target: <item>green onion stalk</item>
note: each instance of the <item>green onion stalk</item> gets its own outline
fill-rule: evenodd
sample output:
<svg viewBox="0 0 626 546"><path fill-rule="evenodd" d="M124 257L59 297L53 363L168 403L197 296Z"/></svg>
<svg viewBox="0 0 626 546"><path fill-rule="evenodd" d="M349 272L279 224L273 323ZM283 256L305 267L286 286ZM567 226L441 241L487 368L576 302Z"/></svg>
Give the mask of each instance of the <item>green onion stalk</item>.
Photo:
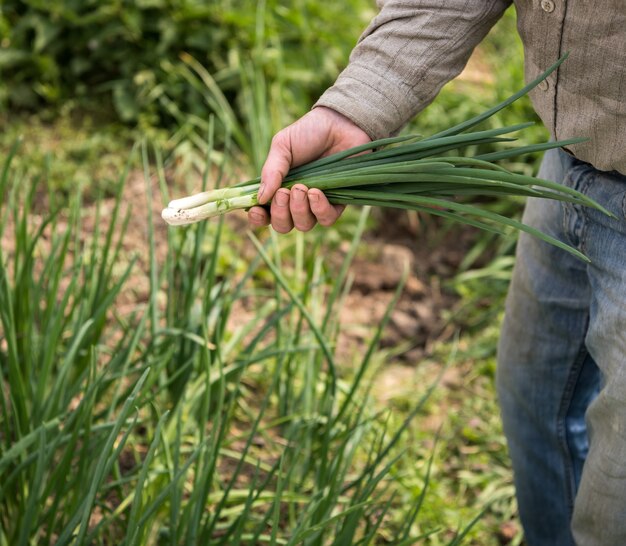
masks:
<svg viewBox="0 0 626 546"><path fill-rule="evenodd" d="M579 138L509 148L501 151L468 157L454 156L461 149L482 144L513 142L511 134L529 127L531 122L496 129L468 132L472 128L524 95L543 80L563 62L564 56L538 78L501 103L474 118L427 138L411 135L376 140L291 169L281 185L287 189L298 183L321 190L332 204L390 207L429 213L498 233L506 226L530 233L587 261L583 254L558 240L518 221L466 202L473 197L494 196L518 196L548 198L592 207L610 215L605 209L578 191L547 180L511 172L495 162L521 155L575 144L587 140ZM172 201L162 213L163 219L171 225L186 225L240 209L247 209L257 204L260 177L235 186L207 191Z"/></svg>

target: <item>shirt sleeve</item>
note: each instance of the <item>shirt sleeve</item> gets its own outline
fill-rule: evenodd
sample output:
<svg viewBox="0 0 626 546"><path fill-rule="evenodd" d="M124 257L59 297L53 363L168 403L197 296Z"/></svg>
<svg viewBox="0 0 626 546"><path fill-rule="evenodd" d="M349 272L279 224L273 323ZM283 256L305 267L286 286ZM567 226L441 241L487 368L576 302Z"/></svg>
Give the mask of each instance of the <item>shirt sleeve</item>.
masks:
<svg viewBox="0 0 626 546"><path fill-rule="evenodd" d="M381 9L360 38L350 57L350 61L333 86L322 95L315 105L328 107L346 116L364 130L372 139L383 138L395 133L414 116L433 100L443 85L461 72L474 48L484 37L510 4L512 0L377 0Z"/></svg>

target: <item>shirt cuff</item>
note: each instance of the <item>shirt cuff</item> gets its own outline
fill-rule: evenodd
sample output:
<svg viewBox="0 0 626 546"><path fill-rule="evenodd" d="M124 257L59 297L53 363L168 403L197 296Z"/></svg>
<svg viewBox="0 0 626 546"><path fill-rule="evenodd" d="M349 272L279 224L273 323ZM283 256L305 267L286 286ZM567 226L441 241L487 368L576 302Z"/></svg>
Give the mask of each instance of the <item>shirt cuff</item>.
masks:
<svg viewBox="0 0 626 546"><path fill-rule="evenodd" d="M323 106L334 110L348 118L363 130L374 140L387 137L398 132L416 112L425 107L431 101L425 100L420 100L412 89L403 82L394 82L377 73L370 68L359 64L351 63L341 74L333 86L325 91L313 107Z"/></svg>

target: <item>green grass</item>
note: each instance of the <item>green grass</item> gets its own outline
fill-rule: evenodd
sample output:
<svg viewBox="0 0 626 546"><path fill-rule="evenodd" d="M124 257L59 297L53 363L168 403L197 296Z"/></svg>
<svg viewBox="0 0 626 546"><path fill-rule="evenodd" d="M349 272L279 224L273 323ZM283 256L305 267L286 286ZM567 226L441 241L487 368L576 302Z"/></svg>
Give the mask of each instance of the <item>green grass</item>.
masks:
<svg viewBox="0 0 626 546"><path fill-rule="evenodd" d="M14 159L13 168L25 171L32 177L44 172L49 185L61 193L71 194L77 186L83 187L93 195L99 191L111 193L121 170L123 170L125 159L132 144L132 135L120 128L76 111L69 111L46 121L46 116L32 114L8 115L0 115L0 121L4 128L0 137L0 151L5 157L17 139L21 139L20 154Z"/></svg>
<svg viewBox="0 0 626 546"><path fill-rule="evenodd" d="M494 345L497 341L497 328L493 325L480 333L460 338L458 343L440 347L431 358L423 362L414 370L403 374L404 382L392 395L386 394L384 404L396 414L404 414L415 395L415 390L441 372L442 365L452 360L439 385L423 409L423 415L409 431L405 445L413 457L402 459L393 475L403 489L402 497L406 503L415 503L419 497L428 456L435 444L429 484L419 519L420 529L441 529L426 543L434 545L446 544L456 528L467 524L484 508L484 512L463 543L488 546L501 544L501 526L511 520L516 527L516 506L513 496L512 478L493 387L493 376L495 368ZM522 539L518 529L516 540Z"/></svg>
<svg viewBox="0 0 626 546"><path fill-rule="evenodd" d="M2 376L0 474L0 544L195 544L376 544L390 535L394 544L413 543L424 530L415 523L420 505L398 502L399 490L393 476L405 450L406 431L417 420L431 390L426 384L400 423L391 423L391 411L374 411L368 391L383 320L351 376L340 372L333 353L338 325L333 318L345 292L351 251L337 272L326 269L319 252L305 253L301 242L295 246L301 257L286 268L283 243L253 240L258 253L241 276L218 265L224 225L204 223L188 230L167 232L167 259L157 260L159 246L151 214L146 217L147 239L138 257L148 264L148 291L145 303L122 315L115 306L135 268L135 259L124 264L123 247L132 213L123 206L124 174L120 176L115 200L84 209L79 191L73 194L70 207L57 208L53 190L12 168L10 156L5 162L0 187L4 202L0 232L7 244L0 256L0 369ZM230 314L242 300L252 300L252 313L244 323ZM37 223L31 211L41 197L51 205ZM141 155L146 181L153 175L145 143ZM272 282L253 280L261 265L272 272ZM157 152L156 178L167 195L164 172ZM353 233L353 249L357 246L366 220L364 215ZM95 214L95 231L89 235L83 228L86 218ZM322 251L322 234L308 242ZM146 184L146 199L151 202L152 184Z"/></svg>
<svg viewBox="0 0 626 546"><path fill-rule="evenodd" d="M464 328L458 342L442 344L427 360L410 368L400 389L392 393L379 390L386 374L400 375L395 365L403 347L354 355L351 361L335 362L334 375L311 325L315 326L332 353L337 334L336 310L351 280L329 255L347 256L345 241L358 240L359 212L350 209L336 228L260 241L281 282L243 236L240 224L207 223L175 233L151 232L146 214L130 230L154 234L118 247L126 199L113 219L110 201L100 201L102 195L117 196L125 182L122 173L135 133L69 113L53 120L5 115L0 150L5 159L19 133L25 139L2 180L0 325L0 544L62 544L82 532L83 543L185 544L211 534L227 544L288 543L304 532L309 544L341 542L355 529L374 543L392 543L409 529L410 544L444 545L487 508L462 542L479 546L500 544L500 527L514 512L510 473L493 390L494 354L503 293L510 275L512 240L481 235L461 266L461 276L443 283L445 289L460 296L448 319ZM198 189L197 172L205 171L228 182L246 179L262 159L269 133L305 110L307 93L296 84L311 73L288 74L290 84L281 89L274 81L282 44L273 41L272 57L262 59L262 75L249 63L241 75L220 73L221 93L228 98L230 85L249 77L237 104L241 141L218 151L207 145L210 119L185 111L176 133L150 132L164 150L166 170L150 150L149 172L162 190L176 180L176 188ZM521 88L521 56L510 12L477 53L494 83L486 85L460 81L450 84L408 130L429 135L479 112ZM518 102L510 117L492 118L495 128L531 119L530 103ZM519 202L501 199L487 205L501 214L518 214ZM447 364L449 370L409 423L404 423ZM451 226L423 221L430 241ZM537 155L511 168L530 174L536 171ZM140 294L138 305L118 306L127 290ZM545 140L542 128L532 128L531 142ZM136 154L130 171L135 175L144 168ZM216 100L200 86L196 98ZM217 128L230 122L215 111ZM374 491L367 489L381 470L383 474ZM51 220L40 236L37 232L42 218ZM361 476L361 486L340 490ZM404 426L404 432L388 451L387 446ZM146 272L137 283L138 263ZM187 74L198 85L198 72ZM292 23L296 31L307 18ZM407 523L417 507L415 524ZM232 148L248 149L243 157ZM377 466L369 464L384 453Z"/></svg>

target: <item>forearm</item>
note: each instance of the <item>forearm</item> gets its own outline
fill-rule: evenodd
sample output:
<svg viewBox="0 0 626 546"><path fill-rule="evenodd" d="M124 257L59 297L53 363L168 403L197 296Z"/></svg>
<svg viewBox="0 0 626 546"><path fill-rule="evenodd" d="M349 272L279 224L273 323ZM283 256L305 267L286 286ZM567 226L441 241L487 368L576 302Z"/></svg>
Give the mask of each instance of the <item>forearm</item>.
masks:
<svg viewBox="0 0 626 546"><path fill-rule="evenodd" d="M432 101L445 83L460 73L474 48L483 38L509 5L512 0L379 0L380 12L363 34L351 55L348 67L343 71L334 85L323 94L316 105L329 107L349 118L366 132L373 139L386 137L398 131L403 125Z"/></svg>

